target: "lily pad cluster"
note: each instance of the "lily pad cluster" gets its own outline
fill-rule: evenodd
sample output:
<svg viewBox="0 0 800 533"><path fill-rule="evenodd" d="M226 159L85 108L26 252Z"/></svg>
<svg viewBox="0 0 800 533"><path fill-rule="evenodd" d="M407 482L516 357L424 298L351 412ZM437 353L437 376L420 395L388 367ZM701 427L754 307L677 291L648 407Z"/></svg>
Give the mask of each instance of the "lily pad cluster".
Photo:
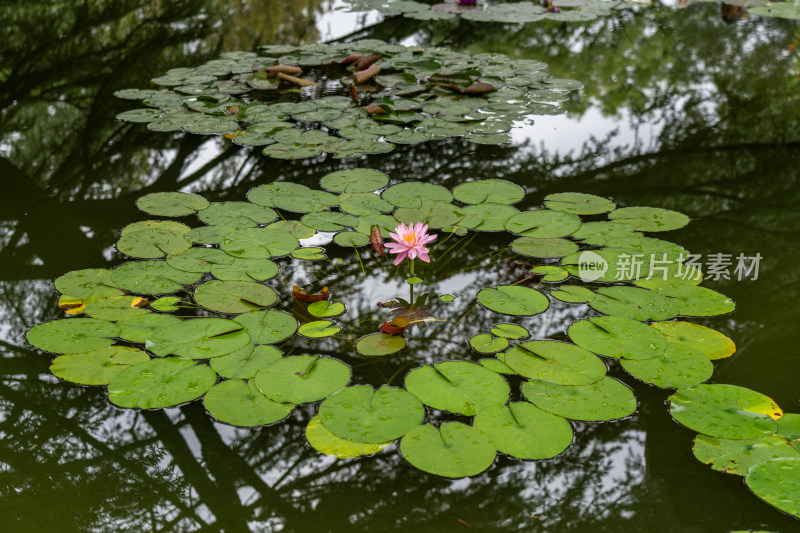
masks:
<svg viewBox="0 0 800 533"><path fill-rule="evenodd" d="M492 22L517 24L548 20L563 22L572 22L589 21L608 14L620 7L623 3L606 0L555 0L538 3L524 1L503 3L491 2L479 2L465 5L455 0L450 0L432 5L411 0L347 0L345 9L350 12L377 11L388 17L401 15L407 18L425 21L451 20L460 16L467 20L478 22Z"/></svg>
<svg viewBox="0 0 800 533"><path fill-rule="evenodd" d="M545 69L547 64L534 60L514 60L502 54L467 55L444 48L407 47L376 40L365 40L331 45L315 44L298 46L265 45L260 52L229 52L199 67L173 69L151 81L159 88L121 90L114 94L121 98L141 101L148 107L126 111L116 116L120 120L145 123L153 131L224 135L238 145L262 147L265 156L282 159L296 159L329 153L338 159L390 151L397 145L461 136L477 144L501 144L511 140L507 133L515 123L533 115L561 114L562 110L557 104L582 86L579 81L553 78Z"/></svg>
<svg viewBox="0 0 800 533"><path fill-rule="evenodd" d="M796 473L800 415L784 415L767 397L736 387L703 384L713 375L713 361L733 355L735 344L722 333L684 319L732 312L735 304L721 293L699 286L703 275L682 263L687 251L678 245L644 233L676 230L690 222L682 213L653 207L621 207L606 198L578 193L550 194L539 207L515 208L527 195L519 185L495 179L469 181L452 188L421 182L390 183L388 176L371 169L351 169L325 175L318 189L279 180L250 189L246 201L209 202L194 194L157 192L138 199L139 208L156 217L184 217L181 221L153 219L133 223L123 228L116 248L133 259L112 268L71 271L55 280L62 308L72 317L39 324L26 333L32 346L57 354L50 371L65 380L86 385L107 385L110 402L126 408L165 408L201 398L212 417L243 428L276 423L302 404L317 403L317 414L307 423L307 440L319 452L343 458L377 453L395 445L410 464L427 472L451 478L475 475L492 466L498 452L528 461L556 456L573 442L573 421L598 422L630 417L638 407L630 387L607 373L611 360L635 378L663 389L678 389L671 398L671 413L678 422L701 433L696 443L696 455L714 467L747 476L748 485L765 500L791 513L797 510L786 502L796 488L786 480ZM332 247L378 258L383 249L379 233L387 234L400 223L422 222L456 244L478 232L490 232L509 259L529 265L527 275L516 282L481 288L474 297L487 313L505 316L465 342L463 358L425 362L398 375L402 387L388 382L365 384L349 361L389 357L409 347L414 334L409 322L432 318L426 296L380 303L392 315L381 328L357 339L346 330L347 305L331 299L337 288L312 292L275 283L288 262L324 261ZM557 339L533 339L525 321L554 307L582 306L591 311ZM342 358L294 351L296 341L329 343L339 339L352 343ZM406 280L410 288L436 282L425 269ZM585 253L606 263L604 272L586 268ZM630 260L653 255L658 261L636 270ZM303 246L314 236L327 239L328 246ZM435 305L453 305L454 295L441 294Z"/></svg>

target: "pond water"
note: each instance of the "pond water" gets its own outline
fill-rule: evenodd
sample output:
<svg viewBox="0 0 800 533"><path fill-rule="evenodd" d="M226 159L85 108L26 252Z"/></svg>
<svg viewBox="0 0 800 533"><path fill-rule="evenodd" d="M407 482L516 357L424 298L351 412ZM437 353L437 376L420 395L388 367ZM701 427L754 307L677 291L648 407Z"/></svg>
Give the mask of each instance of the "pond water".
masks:
<svg viewBox="0 0 800 533"><path fill-rule="evenodd" d="M199 400L175 408L139 411L111 406L105 387L84 387L57 379L48 370L53 357L27 344L24 332L39 323L64 317L52 281L70 270L115 267L127 259L114 248L123 226L149 218L135 207L137 198L155 192L191 191L213 202L244 201L252 188L278 180L319 188L321 177L348 168L376 168L396 184L413 180L452 188L474 179L503 179L522 186L527 194L519 209L537 206L553 193L578 192L608 197L621 206L651 206L687 213L692 223L663 236L707 260L715 254L731 254L730 278L708 279L702 284L736 301L733 313L690 320L724 333L737 344L735 355L715 362L711 383L745 386L770 397L787 412L800 412L798 340L800 273L798 158L800 142L800 63L794 53L800 38L796 21L745 14L713 2L628 5L586 21L536 20L522 25L455 18L436 20L345 11L346 4L296 0L164 3L143 0L88 7L82 3L19 3L0 12L2 26L13 29L1 45L0 202L0 505L3 531L469 531L800 531L800 523L753 496L740 477L712 470L692 456L694 432L676 423L668 412L669 391L638 381L612 361L609 374L632 388L639 405L632 416L609 422L573 422L574 442L556 458L528 462L500 454L486 472L454 480L427 474L390 451L345 461L322 455L308 445L304 432L317 407L302 404L280 423L251 430L214 422ZM218 136L149 131L144 124L117 122L116 115L139 105L113 96L116 90L149 87L149 80L177 67L195 67L226 52L274 44L297 45L337 40L378 39L406 46L443 46L468 54L501 53L515 59L544 61L555 78L579 80L584 86L561 101L566 114L533 116L510 131L511 143L483 146L460 136L398 146L391 152L339 159L327 154L301 159L274 159ZM363 249L328 247L329 263L286 262L275 288L287 295L293 283L317 292L324 284L349 310L335 321L347 332L337 340L296 338L289 354L316 353L339 357L353 367L354 383L397 384L410 368L444 359L488 357L470 352L468 338L510 318L472 305L480 287L520 282L528 270L512 260L482 261L483 256L502 247L492 233L480 233L445 270L443 259L419 270L432 312L445 321L411 331L412 348L376 361L357 357L349 341L375 330L390 314L375 304L409 296L405 270L392 271ZM550 313L522 321L534 338L566 340L567 326L590 312L589 308L554 304ZM761 256L757 278L737 279L733 269L737 255ZM444 293L456 296L451 305L437 300ZM328 243L318 236L309 246Z"/></svg>

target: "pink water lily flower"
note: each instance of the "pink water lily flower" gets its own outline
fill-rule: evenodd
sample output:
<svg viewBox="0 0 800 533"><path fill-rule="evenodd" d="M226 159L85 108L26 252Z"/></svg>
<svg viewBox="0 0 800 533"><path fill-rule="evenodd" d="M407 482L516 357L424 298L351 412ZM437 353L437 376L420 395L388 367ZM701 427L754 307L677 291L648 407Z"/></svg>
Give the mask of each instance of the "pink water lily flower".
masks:
<svg viewBox="0 0 800 533"><path fill-rule="evenodd" d="M427 234L428 226L418 222L419 223L406 225L401 223L390 236L395 242L386 244L386 247L390 252L398 255L394 263L396 265L400 264L407 256L412 260L418 257L425 262L430 262L429 250L424 246L437 238L437 236Z"/></svg>

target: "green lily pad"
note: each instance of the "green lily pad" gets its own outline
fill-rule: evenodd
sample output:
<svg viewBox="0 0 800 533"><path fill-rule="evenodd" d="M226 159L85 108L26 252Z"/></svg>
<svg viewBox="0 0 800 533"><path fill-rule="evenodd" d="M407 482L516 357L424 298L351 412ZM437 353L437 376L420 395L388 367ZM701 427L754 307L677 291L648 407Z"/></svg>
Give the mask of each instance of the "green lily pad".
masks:
<svg viewBox="0 0 800 533"><path fill-rule="evenodd" d="M261 224L267 224L277 219L278 215L272 208L243 201L228 201L226 202L215 202L210 204L207 209L201 211L198 215L201 221L209 225L222 227L239 228L255 227Z"/></svg>
<svg viewBox="0 0 800 533"><path fill-rule="evenodd" d="M601 317L592 317L573 323L568 330L568 334L572 341L583 348L604 356L640 360L661 356L667 348L668 343L666 338L649 326L632 319L616 316L603 316Z"/></svg>
<svg viewBox="0 0 800 533"><path fill-rule="evenodd" d="M496 454L495 446L487 435L474 427L458 422L443 422L439 428L429 424L421 425L410 430L400 442L400 450L403 456L411 465L425 472L449 478L458 478L476 475L490 467L494 461Z"/></svg>
<svg viewBox="0 0 800 533"><path fill-rule="evenodd" d="M489 334L480 334L470 338L469 342L473 349L479 353L490 354L505 350L509 345L508 339L500 337L501 338L496 338Z"/></svg>
<svg viewBox="0 0 800 533"><path fill-rule="evenodd" d="M606 198L594 195L581 193L556 193L545 196L545 206L549 209L556 211L561 211L578 215L588 215L605 213L615 210L616 204Z"/></svg>
<svg viewBox="0 0 800 533"><path fill-rule="evenodd" d="M311 446L320 453L342 459L347 458L353 458L378 453L393 443L390 442L375 444L356 442L338 437L329 431L322 423L318 415L310 420L306 428L306 438Z"/></svg>
<svg viewBox="0 0 800 533"><path fill-rule="evenodd" d="M319 231L334 232L341 231L349 227L354 227L359 220L355 217L344 213L324 211L320 212L308 213L301 218L302 223L309 227L315 228Z"/></svg>
<svg viewBox="0 0 800 533"><path fill-rule="evenodd" d="M787 444L787 440L776 435L757 439L720 439L701 434L695 438L693 448L694 455L700 462L710 465L712 469L719 471L742 476L747 475L749 469L755 465L777 458L793 458L800 459L800 452Z"/></svg>
<svg viewBox="0 0 800 533"><path fill-rule="evenodd" d="M111 279L112 271L105 269L83 269L69 272L59 277L55 281L55 288L63 294L72 296L78 298L100 298L125 294Z"/></svg>
<svg viewBox="0 0 800 533"><path fill-rule="evenodd" d="M504 362L513 370L523 376L534 379L565 385L585 385L597 382L605 376L607 369L603 361L589 351L569 343L549 340L533 341L517 344L505 352Z"/></svg>
<svg viewBox="0 0 800 533"><path fill-rule="evenodd" d="M490 310L503 314L519 316L531 316L544 312L549 306L549 301L545 295L535 289L519 286L508 285L495 288L485 288L477 293L477 300Z"/></svg>
<svg viewBox="0 0 800 533"><path fill-rule="evenodd" d="M543 459L557 456L571 444L573 437L572 426L565 418L546 412L527 402L512 402L507 406L503 405L493 406L479 412L475 417L473 424L475 428L483 432L491 438L499 452L522 459Z"/></svg>
<svg viewBox="0 0 800 533"><path fill-rule="evenodd" d="M41 323L30 329L26 334L27 341L35 347L48 352L62 354L79 354L104 349L112 345L119 332L119 327L115 324L105 320L90 318L68 318Z"/></svg>
<svg viewBox="0 0 800 533"><path fill-rule="evenodd" d="M651 327L661 332L669 343L674 343L694 349L702 353L712 360L729 357L735 352L736 346L732 340L720 332L698 324L680 321L654 322Z"/></svg>
<svg viewBox="0 0 800 533"><path fill-rule="evenodd" d="M578 250L578 245L566 239L558 238L520 237L511 242L511 247L514 252L524 256L542 258L558 258L566 256Z"/></svg>
<svg viewBox="0 0 800 533"><path fill-rule="evenodd" d="M706 381L711 377L714 367L708 358L700 352L690 347L673 343L669 343L664 353L653 358L637 360L625 359L621 360L622 367L636 378L662 388L683 388L695 386Z"/></svg>
<svg viewBox="0 0 800 533"><path fill-rule="evenodd" d="M594 299L596 295L593 291L585 287L569 285L571 286L560 286L558 290L554 290L550 292L551 296L561 301L568 303L587 303Z"/></svg>
<svg viewBox="0 0 800 533"><path fill-rule="evenodd" d="M252 380L248 382L238 379L229 379L221 382L213 386L206 394L203 399L204 406L213 417L222 422L241 427L252 427L275 423L287 417L295 406L290 403L278 403L267 398L259 392Z"/></svg>
<svg viewBox="0 0 800 533"><path fill-rule="evenodd" d="M504 405L509 399L510 389L508 384L502 377L478 364L460 361L448 361L420 367L409 372L405 379L405 388L431 408L472 416L483 407L493 405Z"/></svg>
<svg viewBox="0 0 800 533"><path fill-rule="evenodd" d="M504 180L494 179L482 179L460 184L453 189L453 195L455 199L466 204L494 203L503 204L513 204L518 202L524 198L525 194L525 190L518 185Z"/></svg>
<svg viewBox="0 0 800 533"><path fill-rule="evenodd" d="M204 244L218 244L232 232L237 228L235 228L220 226L201 226L196 228L195 228L185 234L185 238L195 243ZM182 252L176 252L176 254L180 254Z"/></svg>
<svg viewBox="0 0 800 533"><path fill-rule="evenodd" d="M716 437L732 439L749 439L769 436L775 433L777 428L776 418L781 416L782 412L772 399L755 391L739 386L719 384L703 384L695 387L676 391L670 398L670 413L674 419L683 425L700 433Z"/></svg>
<svg viewBox="0 0 800 533"><path fill-rule="evenodd" d="M682 228L690 222L689 217L682 213L666 209L650 207L626 207L617 209L609 213L608 218L611 220L621 220L630 223L632 227L640 231L667 231Z"/></svg>
<svg viewBox="0 0 800 533"><path fill-rule="evenodd" d="M296 332L298 327L297 320L291 315L282 311L271 309L267 309L262 311L252 311L238 315L235 320L240 324L246 328L250 335L254 344L274 344L290 338Z"/></svg>
<svg viewBox="0 0 800 533"><path fill-rule="evenodd" d="M777 428L777 434L785 439L796 449L800 452L800 414L790 413L785 413L782 417L778 419Z"/></svg>
<svg viewBox="0 0 800 533"><path fill-rule="evenodd" d="M381 195L384 200L398 207L417 209L427 202L441 202L448 203L452 201L453 197L449 190L441 186L422 182L407 182L394 185L384 190Z"/></svg>
<svg viewBox="0 0 800 533"><path fill-rule="evenodd" d="M211 359L209 363L212 369L223 378L236 379L252 379L263 368L281 359L282 354L278 349L270 345L259 345L255 346L250 344L230 354Z"/></svg>
<svg viewBox="0 0 800 533"><path fill-rule="evenodd" d="M130 261L120 265L112 271L111 278L114 283L125 290L135 293L153 295L173 293L184 289L184 285L190 285L200 280L202 276L200 273L186 272L174 268L165 261Z"/></svg>
<svg viewBox="0 0 800 533"><path fill-rule="evenodd" d="M301 355L283 358L267 366L258 372L255 378L255 384L264 396L274 401L298 404L313 402L326 398L349 383L351 376L350 368L343 363L333 358L309 355Z"/></svg>
<svg viewBox="0 0 800 533"><path fill-rule="evenodd" d="M178 305L182 300L178 297L162 297L151 302L150 306L154 309L158 311L174 311L179 309Z"/></svg>
<svg viewBox="0 0 800 533"><path fill-rule="evenodd" d="M289 254L299 246L299 240L288 232L267 228L245 228L235 230L227 235L220 243L220 248L228 254L235 257L259 259L260 258L268 258L281 257Z"/></svg>
<svg viewBox="0 0 800 533"><path fill-rule="evenodd" d="M149 302L145 299L134 296L111 296L87 301L84 310L85 314L94 318L112 321L116 321L150 313L152 311L142 308Z"/></svg>
<svg viewBox="0 0 800 533"><path fill-rule="evenodd" d="M289 233L298 239L304 239L312 237L317 231L306 226L299 221L290 221L282 220L266 226L267 229L273 229Z"/></svg>
<svg viewBox="0 0 800 533"><path fill-rule="evenodd" d="M119 346L109 346L111 347L80 354L63 355L54 359L50 367L51 373L64 380L75 383L86 385L106 385L117 373L126 368L150 360L149 356L143 351L131 347Z"/></svg>
<svg viewBox="0 0 800 533"><path fill-rule="evenodd" d="M530 270L531 274L542 276L542 281L547 282L559 282L569 278L569 272L561 267L551 266L537 266Z"/></svg>
<svg viewBox="0 0 800 533"><path fill-rule="evenodd" d="M425 414L425 409L418 399L402 388L384 385L375 391L370 385L355 385L341 390L327 398L319 407L319 417L326 429L341 438L364 443L379 444L392 441L404 435L412 428L421 423Z"/></svg>
<svg viewBox="0 0 800 533"><path fill-rule="evenodd" d="M361 193L366 193L381 189L387 185L389 181L388 177L383 173L376 170L363 168L356 168L331 173L321 178L320 185L325 189L332 192Z"/></svg>
<svg viewBox="0 0 800 533"><path fill-rule="evenodd" d="M192 401L203 395L216 383L217 375L209 366L180 358L168 358L164 359L155 359L122 369L108 384L109 399L112 403L121 407L148 409L171 407Z"/></svg>
<svg viewBox="0 0 800 533"><path fill-rule="evenodd" d="M427 225L433 229L438 229L457 224L461 220L463 216L459 208L448 202L438 201L426 201L422 202L421 207L413 208L399 207L393 214L394 218L399 222L406 224L411 224L419 222Z"/></svg>
<svg viewBox="0 0 800 533"><path fill-rule="evenodd" d="M242 313L265 308L274 305L278 300L278 295L272 288L266 285L250 281L226 281L212 280L196 286L194 297L197 304L205 308L222 313Z"/></svg>
<svg viewBox="0 0 800 533"><path fill-rule="evenodd" d="M312 316L323 318L335 317L344 313L345 311L345 305L337 301L332 303L326 300L321 300L316 302L310 303L307 309Z"/></svg>
<svg viewBox="0 0 800 533"><path fill-rule="evenodd" d="M673 318L679 314L680 304L677 300L663 296L650 290L626 286L614 286L597 289L595 298L588 302L591 307L604 314L628 318L641 321L652 320L661 321Z"/></svg>
<svg viewBox="0 0 800 533"><path fill-rule="evenodd" d="M562 237L573 233L581 226L581 219L576 215L568 213L546 209L538 209L523 212L508 219L505 225L506 230L521 236L541 238L551 238Z"/></svg>
<svg viewBox="0 0 800 533"><path fill-rule="evenodd" d="M453 302L455 299L454 295L448 294L444 294L439 296L439 300L442 302L447 303Z"/></svg>
<svg viewBox="0 0 800 533"><path fill-rule="evenodd" d="M395 207L377 195L372 193L344 193L339 196L340 200L340 209L345 212L354 215L378 215L391 212Z"/></svg>
<svg viewBox="0 0 800 533"><path fill-rule="evenodd" d="M161 329L180 323L182 321L178 317L166 314L153 313L143 315L139 315L135 317L118 322L117 326L119 327L118 336L122 339L132 342L143 343L149 338L154 330Z"/></svg>
<svg viewBox="0 0 800 533"><path fill-rule="evenodd" d="M185 236L191 229L187 226L173 221L144 221L131 224L123 228L120 238L117 242L117 249L122 253L131 257L157 259L169 253L179 253L190 248L192 244Z"/></svg>
<svg viewBox="0 0 800 533"><path fill-rule="evenodd" d="M162 329L154 330L145 343L145 348L159 357L174 355L191 359L205 359L225 355L235 351L250 343L250 336L245 328L237 322L220 318L194 318Z"/></svg>
<svg viewBox="0 0 800 533"><path fill-rule="evenodd" d="M777 458L755 465L748 472L745 481L749 489L758 497L773 506L796 517L800 517L800 484L796 483L800 475L800 459L794 458Z"/></svg>
<svg viewBox="0 0 800 533"><path fill-rule="evenodd" d="M508 219L515 215L519 214L519 210L509 205L494 203L480 203L482 204L469 205L459 208L462 218L457 224L462 227L487 232L494 232L505 231L505 225Z"/></svg>
<svg viewBox="0 0 800 533"><path fill-rule="evenodd" d="M674 286L665 286L652 289L654 293L665 296L678 303L678 314L688 316L695 316L699 317L714 316L729 313L735 310L735 303L725 295L707 288L688 284L681 284Z"/></svg>
<svg viewBox="0 0 800 533"><path fill-rule="evenodd" d="M543 381L533 380L522 384L522 392L529 401L538 407L548 412L574 420L593 421L603 421L623 418L633 414L637 406L637 402L631 390L626 386L613 378L607 376L597 382L589 385L561 385Z"/></svg>
<svg viewBox="0 0 800 533"><path fill-rule="evenodd" d="M501 359L497 358L500 357L504 354L500 353L497 357L491 358L487 358L479 360L479 363L484 367L494 372L499 374L503 374L516 375L516 372L509 368Z"/></svg>
<svg viewBox="0 0 800 533"><path fill-rule="evenodd" d="M201 196L193 194L176 192L160 192L148 194L137 199L136 204L139 209L152 215L173 217L189 215L205 209L209 206L209 202Z"/></svg>
<svg viewBox="0 0 800 533"><path fill-rule="evenodd" d="M303 185L290 182L274 182L269 184L261 185L249 191L247 197L249 201L259 205L277 208L296 213L306 213L329 210L333 206L338 206L338 196L323 191L313 190ZM289 151L293 157L304 157L321 153L321 147L295 146L290 146ZM264 154L273 157L279 152L287 149L286 145L279 144L266 147L265 152L271 150L272 154Z"/></svg>
<svg viewBox="0 0 800 533"><path fill-rule="evenodd" d="M298 328L298 334L310 338L320 338L329 337L334 335L341 331L341 327L337 326L331 327L332 321L322 320L305 323Z"/></svg>
<svg viewBox="0 0 800 533"><path fill-rule="evenodd" d="M406 342L402 336L389 335L384 333L372 333L360 338L355 345L356 349L361 355L372 356L383 356L393 354L405 348Z"/></svg>
<svg viewBox="0 0 800 533"><path fill-rule="evenodd" d="M333 241L340 246L347 247L357 247L369 244L370 240L369 236L355 231L343 231L334 235Z"/></svg>
<svg viewBox="0 0 800 533"><path fill-rule="evenodd" d="M515 340L529 337L530 335L529 331L523 327L514 324L504 323L497 323L490 330L491 333L496 336Z"/></svg>
<svg viewBox="0 0 800 533"><path fill-rule="evenodd" d="M233 257L220 250L213 248L191 248L179 254L171 254L167 256L166 261L171 267L187 272L209 272L219 280L228 281L263 281L273 278L279 271L278 264L268 259L249 259Z"/></svg>
<svg viewBox="0 0 800 533"><path fill-rule="evenodd" d="M299 248L291 252L291 256L297 259L304 260L317 260L326 258L324 248L316 247L305 247L303 248Z"/></svg>

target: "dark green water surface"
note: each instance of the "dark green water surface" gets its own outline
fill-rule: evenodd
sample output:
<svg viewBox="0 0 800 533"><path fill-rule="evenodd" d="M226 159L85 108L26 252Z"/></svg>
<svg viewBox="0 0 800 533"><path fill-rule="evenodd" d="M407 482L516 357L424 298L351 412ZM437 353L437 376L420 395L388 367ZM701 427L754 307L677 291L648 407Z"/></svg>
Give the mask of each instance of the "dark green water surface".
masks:
<svg viewBox="0 0 800 533"><path fill-rule="evenodd" d="M113 2L7 2L0 6L0 380L0 532L333 531L727 532L739 529L800 532L800 523L755 498L739 477L713 471L691 455L693 433L671 420L666 403L669 392L645 385L612 368L612 374L633 387L640 406L632 418L610 423L576 423L574 444L556 459L528 463L500 455L492 468L476 477L451 482L411 468L396 452L340 462L308 448L303 433L314 409L300 408L282 424L251 430L214 423L199 402L161 411L122 410L108 404L105 390L61 382L47 371L51 358L26 344L23 333L36 323L61 317L51 280L71 269L114 266L124 260L112 247L123 225L146 218L133 203L146 192L185 190L216 200L243 200L248 189L280 178L317 187L320 176L342 168L371 167L387 173L393 181L423 180L451 187L473 178L501 178L525 186L531 204L554 192L577 191L610 197L621 204L665 207L689 214L693 223L664 237L700 254L762 255L758 280L709 280L704 284L736 300L734 314L694 321L725 332L739 347L734 357L717 362L712 382L743 385L772 397L785 411L800 412L800 156L800 82L793 44L800 38L795 21L755 17L724 23L717 3L699 3L680 9L660 4L617 11L610 17L580 23L486 24L367 18L338 14L318 0L190 1L121 0ZM223 52L272 43L308 44L351 33L355 36L419 45L444 45L469 53L492 52L547 61L554 76L581 80L586 88L566 103L566 116L544 117L514 132L513 145L479 146L458 138L399 147L389 154L340 161L329 157L280 162L215 136L158 133L113 119L132 104L113 97L114 90L148 86L148 80L173 67L197 65ZM367 291L382 292L361 277L355 257L341 251L341 275L330 284L356 309L375 308ZM540 324L539 334L557 334L578 317L565 315L555 324ZM492 317L476 312L471 330L487 329ZM493 283L496 273L478 272L467 281ZM453 339L467 352L467 333ZM502 274L513 280L512 264Z"/></svg>

